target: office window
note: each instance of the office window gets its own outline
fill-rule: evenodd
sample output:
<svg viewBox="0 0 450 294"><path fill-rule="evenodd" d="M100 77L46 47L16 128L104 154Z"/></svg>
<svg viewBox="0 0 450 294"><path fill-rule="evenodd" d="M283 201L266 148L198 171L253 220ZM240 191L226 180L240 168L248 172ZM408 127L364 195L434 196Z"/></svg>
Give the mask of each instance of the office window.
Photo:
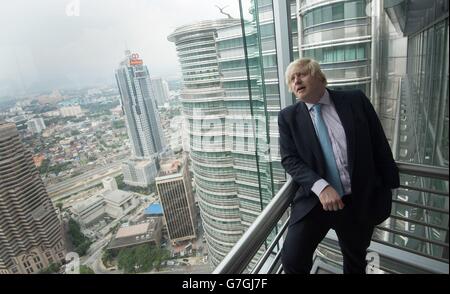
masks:
<svg viewBox="0 0 450 294"><path fill-rule="evenodd" d="M314 9L313 12L313 22L315 25L318 24L322 23L322 9Z"/></svg>
<svg viewBox="0 0 450 294"><path fill-rule="evenodd" d="M291 22L291 30L293 33L297 33L298 29L297 24L297 19L292 19Z"/></svg>
<svg viewBox="0 0 450 294"><path fill-rule="evenodd" d="M354 47L350 46L346 46L345 51L345 60L355 60L356 58L356 53L357 49Z"/></svg>
<svg viewBox="0 0 450 294"><path fill-rule="evenodd" d="M356 59L360 60L361 59L365 59L366 57L365 51L366 47L366 45L361 45L356 48Z"/></svg>
<svg viewBox="0 0 450 294"><path fill-rule="evenodd" d="M365 10L366 5L366 1L360 0L356 1L353 1L337 3L319 7L311 10L307 12L302 16L303 22L303 29L313 26L319 25L323 23L328 23L332 21L338 21L348 19L354 19L354 18L367 16Z"/></svg>
<svg viewBox="0 0 450 294"><path fill-rule="evenodd" d="M274 24L272 23L268 23L270 24L261 25L260 30L260 34L261 38L268 37L273 37L274 35Z"/></svg>
<svg viewBox="0 0 450 294"><path fill-rule="evenodd" d="M354 18L358 16L357 6L357 2L345 2L344 5L344 17L345 19L349 19Z"/></svg>
<svg viewBox="0 0 450 294"><path fill-rule="evenodd" d="M335 52L336 52L336 61L343 61L347 60L345 58L345 49L342 45L342 47L338 47Z"/></svg>
<svg viewBox="0 0 450 294"><path fill-rule="evenodd" d="M269 55L267 56L263 56L263 63L265 67L268 67L277 66L276 55Z"/></svg>
<svg viewBox="0 0 450 294"><path fill-rule="evenodd" d="M332 6L330 5L322 8L322 22L326 23L327 22L331 22L333 19L332 10Z"/></svg>
<svg viewBox="0 0 450 294"><path fill-rule="evenodd" d="M338 4L334 4L332 7L333 20L340 20L344 18L344 3L336 3Z"/></svg>

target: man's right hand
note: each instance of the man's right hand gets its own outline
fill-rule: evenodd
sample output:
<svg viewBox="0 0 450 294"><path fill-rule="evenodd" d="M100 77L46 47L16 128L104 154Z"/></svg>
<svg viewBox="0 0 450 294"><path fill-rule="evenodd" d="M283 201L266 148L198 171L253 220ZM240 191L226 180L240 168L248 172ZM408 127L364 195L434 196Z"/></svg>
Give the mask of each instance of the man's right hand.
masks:
<svg viewBox="0 0 450 294"><path fill-rule="evenodd" d="M325 211L336 211L344 208L344 203L343 203L341 198L335 189L330 185L328 185L328 186L324 188L320 194L319 199Z"/></svg>

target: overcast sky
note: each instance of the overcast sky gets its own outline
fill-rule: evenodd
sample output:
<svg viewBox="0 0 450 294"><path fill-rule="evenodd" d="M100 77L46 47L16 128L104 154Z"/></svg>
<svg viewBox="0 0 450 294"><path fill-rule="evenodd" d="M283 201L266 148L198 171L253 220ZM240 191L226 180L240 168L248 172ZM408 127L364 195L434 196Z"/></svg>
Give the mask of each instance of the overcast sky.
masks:
<svg viewBox="0 0 450 294"><path fill-rule="evenodd" d="M151 75L170 79L180 75L179 66L174 44L166 40L176 27L201 20L217 19L225 17L215 6L229 6L224 10L234 17L239 18L238 0L10 0L0 3L0 96L19 94L25 90L28 94L39 90L62 88L75 88L114 82L114 70L123 57L126 47L134 52L138 52L148 67Z"/></svg>

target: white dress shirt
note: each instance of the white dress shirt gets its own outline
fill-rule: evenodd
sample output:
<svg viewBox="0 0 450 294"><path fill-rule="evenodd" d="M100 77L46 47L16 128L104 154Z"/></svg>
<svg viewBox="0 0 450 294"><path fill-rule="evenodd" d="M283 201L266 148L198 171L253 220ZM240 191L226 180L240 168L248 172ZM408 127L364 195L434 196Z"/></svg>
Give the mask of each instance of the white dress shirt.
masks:
<svg viewBox="0 0 450 294"><path fill-rule="evenodd" d="M321 110L323 119L327 127L334 155L345 195L351 194L351 183L348 169L347 146L346 135L343 126L333 103L330 98L328 91L325 88L324 94L321 98L318 103L322 104ZM322 191L329 183L324 179L320 179L314 183L311 189L318 197ZM315 125L315 112L311 109L315 105L310 103L304 103L307 105L314 127Z"/></svg>

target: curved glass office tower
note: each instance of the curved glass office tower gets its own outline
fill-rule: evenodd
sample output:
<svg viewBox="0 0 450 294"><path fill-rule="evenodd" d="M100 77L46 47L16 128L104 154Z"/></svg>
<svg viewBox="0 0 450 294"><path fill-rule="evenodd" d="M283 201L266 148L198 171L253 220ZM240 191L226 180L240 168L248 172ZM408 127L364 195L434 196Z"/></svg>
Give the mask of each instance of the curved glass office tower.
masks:
<svg viewBox="0 0 450 294"><path fill-rule="evenodd" d="M225 119L227 112L224 102L224 90L221 85L216 47L217 30L232 25L241 23L236 19L222 19L213 21L203 21L177 28L167 39L175 43L182 69L184 88L181 93L184 116L188 119L192 166L193 170L197 197L201 211L202 222L208 247L210 259L213 265L218 264L234 245L242 234L242 230L239 212L239 204L236 196L235 179L233 168L233 159L229 149L226 145L225 132Z"/></svg>
<svg viewBox="0 0 450 294"><path fill-rule="evenodd" d="M335 89L362 89L369 98L371 94L371 61L372 23L371 16L372 6L371 1L363 0L320 1L314 0L301 0L298 9L299 18L300 52L301 57L309 57L318 61L327 77L329 87Z"/></svg>
<svg viewBox="0 0 450 294"><path fill-rule="evenodd" d="M237 227L242 233L250 226L284 183L285 173L281 166L278 147L277 115L280 108L280 100L273 7L271 1L250 2L244 9L249 13L243 23L243 29L240 21L228 19L226 25L215 28L215 38L210 37L210 43L205 43L205 34L211 34L210 22L203 22L177 29L168 39L175 41L182 66L185 88L182 95L184 111L190 122L193 167L203 220L213 265L217 264L239 238ZM218 230L214 217L225 212L220 202L211 202L223 191L207 189L213 179L228 192L226 200L227 207L238 213L232 215L233 227L227 226L232 229L233 239L220 237L223 232ZM296 27L296 18L295 9L291 9L291 24ZM224 149L207 150L219 141ZM217 242L218 238L225 240L234 240L225 246ZM220 138L209 136L215 132L224 136ZM293 52L298 54L297 46L293 45ZM215 211L211 211L211 204L217 205ZM230 210L226 209L227 218L230 218ZM290 1L291 6L295 6L295 1ZM296 40L296 33L291 36Z"/></svg>

